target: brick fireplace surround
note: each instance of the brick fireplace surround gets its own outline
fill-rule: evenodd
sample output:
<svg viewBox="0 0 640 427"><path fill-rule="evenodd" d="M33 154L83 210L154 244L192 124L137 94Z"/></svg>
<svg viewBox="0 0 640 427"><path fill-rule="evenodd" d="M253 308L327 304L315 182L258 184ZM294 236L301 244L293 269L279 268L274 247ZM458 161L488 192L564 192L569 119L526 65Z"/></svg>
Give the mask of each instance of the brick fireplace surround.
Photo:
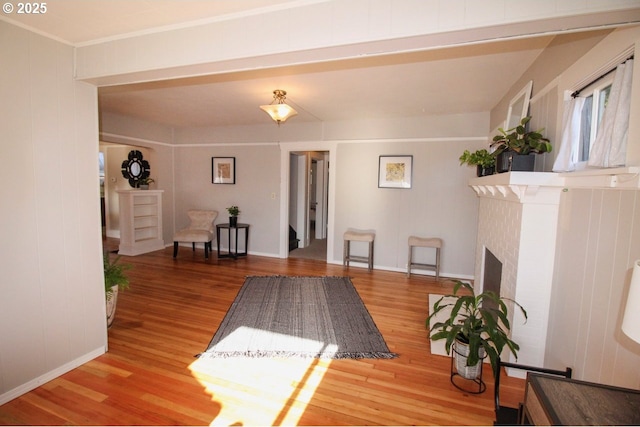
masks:
<svg viewBox="0 0 640 427"><path fill-rule="evenodd" d="M501 296L514 299L524 306L528 313L527 323L519 312L510 307L512 339L520 344L518 363L540 366L544 364L554 267L561 195L568 188L617 188L629 186L638 188L638 166L606 170L595 170L561 174L541 172L511 172L473 179L468 183L480 199L479 207L475 267L475 285L478 291L483 290L484 262L485 248L489 249L502 263ZM630 181L626 177L634 175L635 179Z"/></svg>

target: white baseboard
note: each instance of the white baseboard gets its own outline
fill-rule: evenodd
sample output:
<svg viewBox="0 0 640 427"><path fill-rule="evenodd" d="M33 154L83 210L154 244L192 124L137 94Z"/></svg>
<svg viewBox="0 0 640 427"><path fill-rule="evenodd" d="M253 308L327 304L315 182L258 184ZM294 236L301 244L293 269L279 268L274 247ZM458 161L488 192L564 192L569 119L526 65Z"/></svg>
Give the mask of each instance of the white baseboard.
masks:
<svg viewBox="0 0 640 427"><path fill-rule="evenodd" d="M88 362L105 353L105 348L101 347L83 355L55 369L44 374L0 395L0 406L38 387L74 369Z"/></svg>

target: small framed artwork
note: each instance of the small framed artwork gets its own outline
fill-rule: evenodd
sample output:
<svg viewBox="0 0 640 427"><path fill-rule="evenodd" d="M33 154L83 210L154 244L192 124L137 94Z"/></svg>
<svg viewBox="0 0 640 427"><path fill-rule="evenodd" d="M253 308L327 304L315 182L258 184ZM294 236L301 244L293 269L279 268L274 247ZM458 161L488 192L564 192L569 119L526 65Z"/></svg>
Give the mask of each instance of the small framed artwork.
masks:
<svg viewBox="0 0 640 427"><path fill-rule="evenodd" d="M212 184L235 184L235 157L212 157Z"/></svg>
<svg viewBox="0 0 640 427"><path fill-rule="evenodd" d="M381 155L379 159L379 169L378 188L391 188L410 189L412 186L412 165L413 155L391 156Z"/></svg>

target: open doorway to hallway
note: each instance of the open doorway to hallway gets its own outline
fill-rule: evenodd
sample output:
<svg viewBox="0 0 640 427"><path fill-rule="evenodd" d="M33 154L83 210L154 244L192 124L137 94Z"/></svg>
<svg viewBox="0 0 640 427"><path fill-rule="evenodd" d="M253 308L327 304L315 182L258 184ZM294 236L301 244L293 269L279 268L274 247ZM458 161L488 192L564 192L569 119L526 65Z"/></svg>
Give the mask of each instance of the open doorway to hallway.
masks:
<svg viewBox="0 0 640 427"><path fill-rule="evenodd" d="M327 228L328 206L329 170L329 151L290 152L290 182L289 205L289 218L290 248L289 257L296 258L316 259L327 261Z"/></svg>

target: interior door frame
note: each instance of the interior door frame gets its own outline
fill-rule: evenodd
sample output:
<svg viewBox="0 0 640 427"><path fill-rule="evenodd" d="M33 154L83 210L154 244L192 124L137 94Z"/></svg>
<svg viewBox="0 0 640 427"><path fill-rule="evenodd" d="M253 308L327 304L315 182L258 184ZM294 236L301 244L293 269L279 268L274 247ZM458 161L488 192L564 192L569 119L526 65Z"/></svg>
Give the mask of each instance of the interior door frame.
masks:
<svg viewBox="0 0 640 427"><path fill-rule="evenodd" d="M288 234L289 232L289 210L290 188L290 155L297 152L312 151L323 151L329 153L328 159L329 163L335 171L336 159L336 149L337 145L335 142L322 141L318 142L302 142L280 143L281 155L280 216L280 227L279 258L288 258L289 250ZM333 227L335 215L335 179L330 179L328 188L327 231L327 263L337 263L334 256L333 244L334 242Z"/></svg>

